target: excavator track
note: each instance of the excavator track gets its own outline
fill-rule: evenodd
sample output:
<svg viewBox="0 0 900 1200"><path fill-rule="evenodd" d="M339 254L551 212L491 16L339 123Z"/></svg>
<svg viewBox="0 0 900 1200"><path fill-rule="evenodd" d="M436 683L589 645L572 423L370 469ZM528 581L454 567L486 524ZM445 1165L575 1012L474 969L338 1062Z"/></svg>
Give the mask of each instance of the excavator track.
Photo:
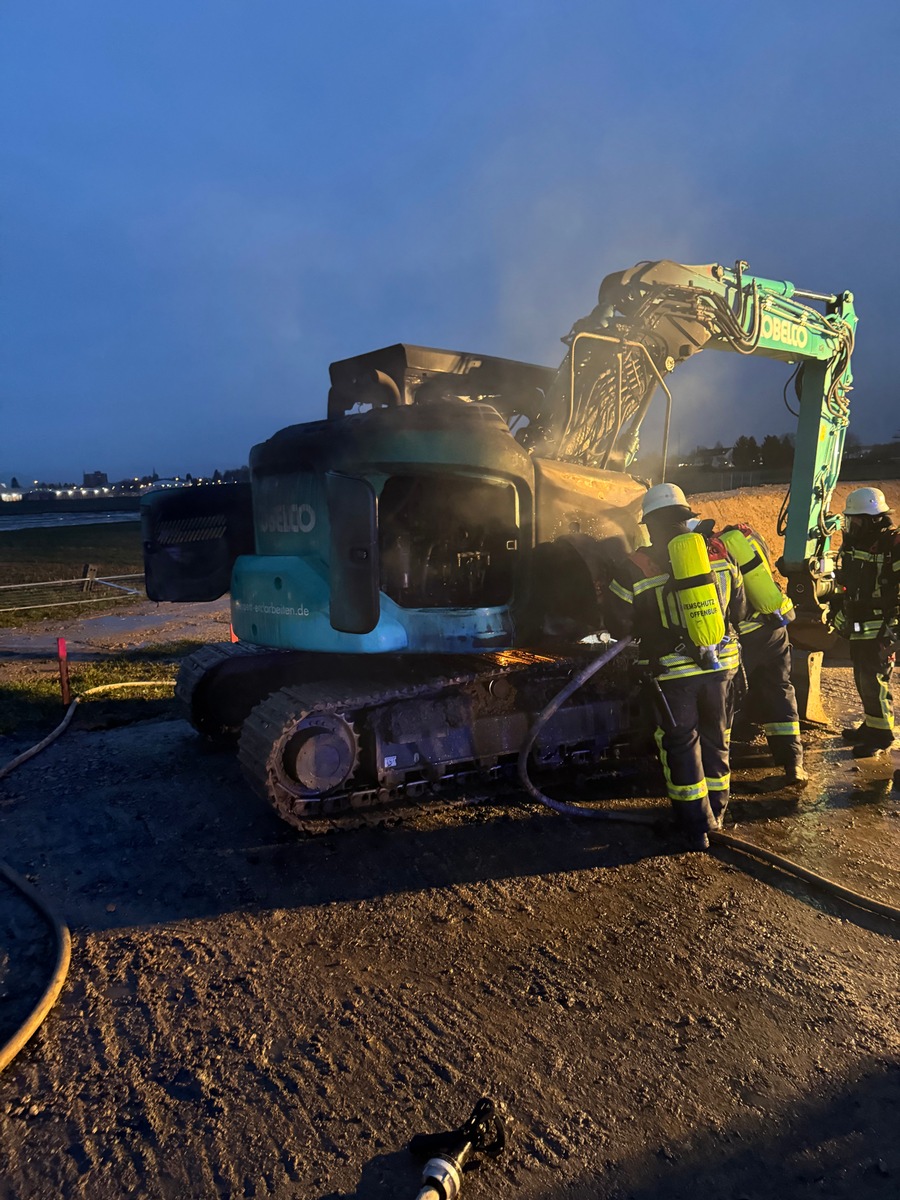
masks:
<svg viewBox="0 0 900 1200"><path fill-rule="evenodd" d="M262 648L244 643L238 642L230 644L226 643L205 645L182 660L175 686L175 697L190 711L192 711L194 694L200 682L212 671L223 663L239 658L252 657L264 652Z"/></svg>
<svg viewBox="0 0 900 1200"><path fill-rule="evenodd" d="M434 799L443 805L471 801L473 788L481 799L515 785L518 748L533 717L570 678L573 668L584 666L584 658L558 659L518 652L507 665L481 660L478 667L414 682L395 680L392 686L373 687L371 681L325 680L284 688L258 704L243 723L237 754L243 773L256 794L271 804L281 818L304 833L320 833L382 823ZM384 752L385 732L403 723L404 714L412 724L429 717L439 728L449 724L464 711L488 722L493 739L485 754L466 752L456 761L431 762L417 751L405 766ZM602 756L582 749L573 755L571 762L601 761ZM416 732L418 750L439 740ZM518 692L527 697L527 713L515 704Z"/></svg>
<svg viewBox="0 0 900 1200"><path fill-rule="evenodd" d="M183 660L176 682L175 695L184 707L186 717L199 733L214 741L232 741L236 739L248 714L257 703L286 684L306 677L310 672L309 659L319 667L319 655L271 649L242 642L206 645Z"/></svg>

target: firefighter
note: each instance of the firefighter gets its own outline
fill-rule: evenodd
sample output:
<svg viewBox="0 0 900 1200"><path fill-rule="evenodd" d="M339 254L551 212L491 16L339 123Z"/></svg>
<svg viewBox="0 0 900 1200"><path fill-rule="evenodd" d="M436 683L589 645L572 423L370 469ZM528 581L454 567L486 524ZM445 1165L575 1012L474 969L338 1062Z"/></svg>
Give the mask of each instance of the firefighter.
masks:
<svg viewBox="0 0 900 1200"><path fill-rule="evenodd" d="M630 636L640 640L640 662L649 672L661 696L657 705L659 722L655 736L668 794L690 850L708 849L708 832L720 828L730 793L729 748L734 679L740 660L739 641L726 630L729 621L734 626L747 615L744 592L738 568L719 541L711 542L708 551L701 537L690 538L701 546L707 570L679 581L674 563L675 547L685 545L680 535L689 534L687 522L694 516L681 489L665 482L649 489L644 499L642 516L651 544L634 552L619 566L609 586L605 612L610 631L617 638ZM716 645L699 646L681 587L692 585L692 594L708 589L705 612L714 616L720 638Z"/></svg>
<svg viewBox="0 0 900 1200"><path fill-rule="evenodd" d="M900 531L891 524L890 511L882 490L872 487L859 487L848 494L844 511L845 525L836 579L837 589L831 608L834 625L840 635L848 640L856 685L864 710L864 721L857 727L843 730L843 738L852 744L854 757L871 757L892 746L894 733L893 699L890 688L898 629L898 595L900 591Z"/></svg>
<svg viewBox="0 0 900 1200"><path fill-rule="evenodd" d="M737 561L744 583L749 613L738 625L742 661L747 682L747 711L760 720L773 762L782 768L788 785L804 787L810 780L804 767L798 708L791 677L791 648L786 625L795 618L793 604L774 580L771 569L768 548L763 538L747 524L727 525L718 536ZM712 535L712 522L688 522L707 536Z"/></svg>

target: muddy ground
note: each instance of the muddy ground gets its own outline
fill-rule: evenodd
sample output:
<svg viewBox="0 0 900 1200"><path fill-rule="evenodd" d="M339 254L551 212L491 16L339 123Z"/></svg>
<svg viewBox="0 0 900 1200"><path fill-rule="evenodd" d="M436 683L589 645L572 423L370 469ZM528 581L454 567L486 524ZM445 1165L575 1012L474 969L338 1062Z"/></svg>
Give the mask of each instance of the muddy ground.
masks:
<svg viewBox="0 0 900 1200"><path fill-rule="evenodd" d="M0 784L0 853L58 909L73 930L72 968L58 1005L0 1080L0 1198L18 1200L52 1197L268 1197L331 1200L415 1197L419 1174L404 1145L414 1133L459 1123L482 1093L494 1097L508 1117L510 1142L505 1159L465 1178L464 1197L724 1199L900 1196L899 926L838 903L760 864L724 852L683 855L667 831L572 820L511 803L425 810L393 827L302 840L247 791L232 753L209 750L180 719L103 730L75 729ZM900 906L900 796L891 792L891 762L856 763L833 734L807 734L813 784L803 796L783 790L753 745L738 746L733 830L858 889ZM2 883L0 915L0 1042L51 964L51 943L21 899ZM74 656L187 636L227 640L227 615L215 604L205 612L147 608L163 625L85 625L67 632ZM0 639L0 670L51 669L56 630L8 631ZM837 725L859 712L848 665L825 667L826 703ZM667 812L658 790L630 803ZM0 747L3 762L25 745L10 737Z"/></svg>

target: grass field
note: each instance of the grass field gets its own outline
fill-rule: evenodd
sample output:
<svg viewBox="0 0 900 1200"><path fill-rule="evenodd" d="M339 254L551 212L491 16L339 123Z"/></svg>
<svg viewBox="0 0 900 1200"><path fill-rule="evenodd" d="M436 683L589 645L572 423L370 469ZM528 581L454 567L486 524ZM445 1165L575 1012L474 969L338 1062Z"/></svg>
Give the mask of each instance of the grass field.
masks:
<svg viewBox="0 0 900 1200"><path fill-rule="evenodd" d="M100 576L143 573L140 526L138 522L30 529L0 532L0 586L80 578L85 564L96 566ZM33 622L53 614L60 618L118 609L129 602L126 598L107 602L0 613L0 627L16 626ZM29 603L17 598L14 603ZM5 606L0 598L0 609Z"/></svg>
<svg viewBox="0 0 900 1200"><path fill-rule="evenodd" d="M198 647L199 643L176 642L138 650L124 657L95 662L72 663L70 670L71 695L83 695L91 689L109 684L142 681L174 682L180 658ZM0 734L12 734L27 729L47 729L63 717L59 679L56 674L28 672L0 684ZM170 716L177 712L172 686L151 686L103 693L85 698L78 712L78 724L122 722L153 716Z"/></svg>
<svg viewBox="0 0 900 1200"><path fill-rule="evenodd" d="M0 585L80 577L83 565L90 563L97 566L100 574L124 574L143 571L140 525L138 521L103 525L66 526L57 528L42 528L0 532Z"/></svg>

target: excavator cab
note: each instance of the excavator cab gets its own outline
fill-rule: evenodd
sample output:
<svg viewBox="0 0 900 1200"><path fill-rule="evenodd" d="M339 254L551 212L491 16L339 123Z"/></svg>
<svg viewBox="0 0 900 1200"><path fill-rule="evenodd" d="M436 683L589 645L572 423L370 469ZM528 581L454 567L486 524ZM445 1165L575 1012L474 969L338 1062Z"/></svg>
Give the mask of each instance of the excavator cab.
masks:
<svg viewBox="0 0 900 1200"><path fill-rule="evenodd" d="M285 428L250 452L251 483L150 494L141 505L148 596L159 601L211 600L231 591L233 628L242 641L266 647L348 653L403 652L471 652L510 648L542 627L533 610L546 591L533 577L536 544L565 536L611 540L627 551L641 539L637 518L644 486L621 472L545 461L530 452L521 433L537 427L544 396L556 372L533 364L399 344L332 364L328 419ZM580 591L591 590L573 605L583 614L592 610L595 565L572 561Z"/></svg>

